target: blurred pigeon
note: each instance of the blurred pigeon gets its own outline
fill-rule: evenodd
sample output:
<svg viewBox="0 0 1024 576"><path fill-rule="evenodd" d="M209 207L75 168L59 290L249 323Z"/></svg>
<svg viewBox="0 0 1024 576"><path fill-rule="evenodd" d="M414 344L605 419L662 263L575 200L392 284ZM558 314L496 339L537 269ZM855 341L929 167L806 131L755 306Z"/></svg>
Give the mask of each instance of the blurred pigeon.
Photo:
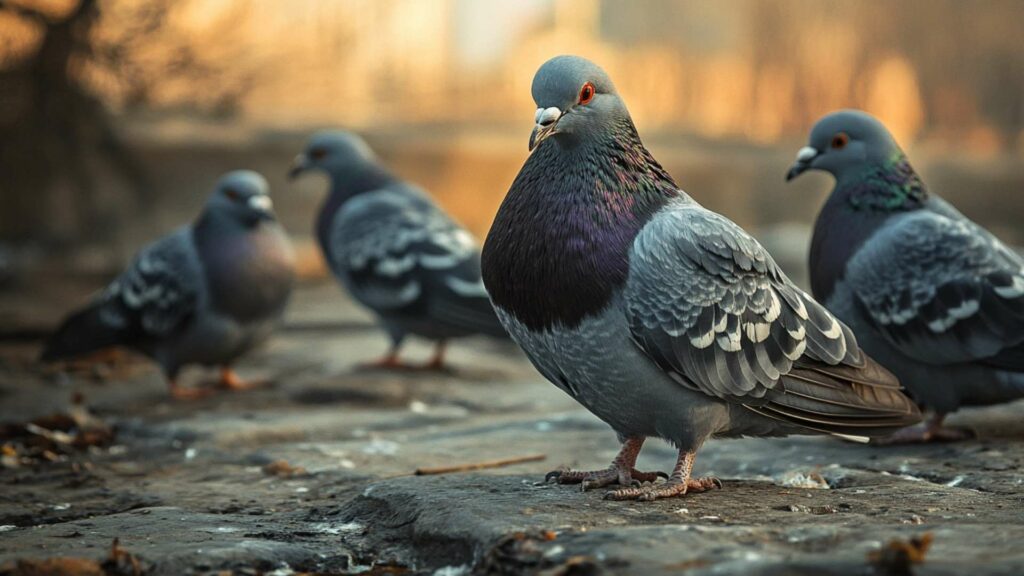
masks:
<svg viewBox="0 0 1024 576"><path fill-rule="evenodd" d="M853 437L882 435L920 420L915 405L900 392L897 380L860 351L852 333L786 277L762 246L733 222L704 208L684 193L642 144L627 109L605 71L583 58L561 55L545 63L534 78L532 92L537 108L528 158L498 212L482 252L484 280L501 320L541 373L617 431L623 447L609 469L591 472L557 471L548 475L561 483L582 482L584 489L618 483L624 488L608 494L608 498L652 500L720 486L716 479L690 477L696 451L708 437L829 433ZM664 438L679 449L678 463L666 484L631 485L656 478L632 468L646 437Z"/></svg>
<svg viewBox="0 0 1024 576"><path fill-rule="evenodd" d="M188 364L221 365L221 384L234 390L248 386L230 369L234 360L267 338L281 317L294 283L294 256L286 234L274 217L267 181L255 172L240 169L222 176L196 221L145 247L126 270L87 307L69 317L48 342L41 358L43 362L75 357L116 346L129 347L152 357L163 367L173 396L186 398L202 396L206 391L179 387L175 381L181 367Z"/></svg>
<svg viewBox="0 0 1024 576"><path fill-rule="evenodd" d="M928 191L889 132L878 120L860 111L839 111L823 117L813 128L808 146L801 149L787 176L787 181L808 170L823 170L835 176L835 186L816 221L810 253L811 284L814 295L854 330L865 350L900 378L916 402L936 412L926 427L901 431L892 441L950 440L971 436L969 431L942 427L943 417L961 406L998 403L1024 397L1024 259L942 199Z"/></svg>
<svg viewBox="0 0 1024 576"><path fill-rule="evenodd" d="M370 366L390 368L405 367L398 359L400 346L408 333L436 341L434 357L424 368L443 369L445 345L447 339L479 334L508 338L496 316L480 278L479 250L473 236L446 214L423 190L398 178L379 161L367 144L355 134L341 131L326 131L313 135L304 153L297 156L289 175L293 178L310 169L324 170L330 178L331 190L319 213L314 229L331 270L355 299L375 313L391 340L390 352Z"/></svg>

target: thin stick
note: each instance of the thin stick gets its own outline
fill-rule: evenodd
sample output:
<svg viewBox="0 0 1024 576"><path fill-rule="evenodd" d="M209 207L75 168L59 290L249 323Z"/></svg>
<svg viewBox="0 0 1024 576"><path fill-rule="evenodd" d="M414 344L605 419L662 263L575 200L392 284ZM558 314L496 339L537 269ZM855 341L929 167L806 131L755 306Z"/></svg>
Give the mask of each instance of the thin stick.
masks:
<svg viewBox="0 0 1024 576"><path fill-rule="evenodd" d="M546 459L546 454L531 455L487 461L450 466L417 468L414 475L434 475L501 467L523 463L542 461Z"/></svg>

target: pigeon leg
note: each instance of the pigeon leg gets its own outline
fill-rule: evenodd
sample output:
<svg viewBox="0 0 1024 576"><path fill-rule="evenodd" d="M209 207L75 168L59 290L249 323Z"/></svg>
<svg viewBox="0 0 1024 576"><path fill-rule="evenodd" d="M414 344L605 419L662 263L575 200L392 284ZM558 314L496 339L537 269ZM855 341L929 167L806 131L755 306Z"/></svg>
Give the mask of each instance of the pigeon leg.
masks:
<svg viewBox="0 0 1024 576"><path fill-rule="evenodd" d="M662 472L639 472L634 467L637 458L645 440L643 436L634 436L626 439L623 443L621 449L609 467L603 470L587 471L581 471L562 469L549 472L545 477L545 483L553 479L560 484L581 484L582 491L614 484L618 484L622 486L631 486L638 485L643 482L654 482L659 476L668 477Z"/></svg>
<svg viewBox="0 0 1024 576"><path fill-rule="evenodd" d="M873 440L871 444L880 445L889 445L940 442L951 442L967 440L976 437L971 429L944 426L943 422L946 414L935 414L926 424L904 428L887 437Z"/></svg>
<svg viewBox="0 0 1024 576"><path fill-rule="evenodd" d="M265 385L265 382L257 381L247 381L243 379L230 367L224 366L221 370L221 375L219 383L221 388L231 391L240 391L253 389Z"/></svg>
<svg viewBox="0 0 1024 576"><path fill-rule="evenodd" d="M383 357L378 360L359 364L356 369L363 370L411 370L417 367L404 363L399 360L399 352L405 337L405 333L395 326L385 323L384 327L390 337L391 345L388 351Z"/></svg>
<svg viewBox="0 0 1024 576"><path fill-rule="evenodd" d="M359 364L359 368L363 370L380 370L378 369L393 370L407 369L410 367L399 360L399 346L392 346L387 353L380 359L373 361Z"/></svg>
<svg viewBox="0 0 1024 576"><path fill-rule="evenodd" d="M198 400L212 395L212 390L205 388L201 388L183 387L178 384L175 378L168 379L169 389L171 397L177 400Z"/></svg>
<svg viewBox="0 0 1024 576"><path fill-rule="evenodd" d="M690 492L701 492L722 487L721 481L715 477L691 478L692 469L695 458L695 451L687 451L681 450L674 471L666 483L662 484L650 484L645 486L625 488L607 493L604 498L614 500L628 500L651 501L658 499L684 495Z"/></svg>
<svg viewBox="0 0 1024 576"><path fill-rule="evenodd" d="M443 371L446 369L444 358L446 350L446 340L439 340L436 345L433 356L429 362L422 366L422 370Z"/></svg>

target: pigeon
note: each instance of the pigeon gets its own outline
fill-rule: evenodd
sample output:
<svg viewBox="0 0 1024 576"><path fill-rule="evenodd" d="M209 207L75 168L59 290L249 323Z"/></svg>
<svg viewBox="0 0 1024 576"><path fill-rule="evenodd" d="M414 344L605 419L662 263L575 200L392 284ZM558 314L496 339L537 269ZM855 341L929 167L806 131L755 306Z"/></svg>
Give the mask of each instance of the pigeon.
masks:
<svg viewBox="0 0 1024 576"><path fill-rule="evenodd" d="M957 440L972 436L971 431L943 426L944 417L962 406L994 404L1024 397L1024 258L927 188L883 123L861 111L843 110L823 116L812 129L808 146L802 148L787 175L788 181L811 169L832 173L836 184L816 220L810 249L811 293L855 331L864 349L898 377L921 407L935 412L925 426L905 430L889 440L895 442Z"/></svg>
<svg viewBox="0 0 1024 576"><path fill-rule="evenodd" d="M221 366L221 385L232 390L249 387L230 368L236 359L266 339L279 322L293 287L295 277L293 249L282 227L276 221L266 180L256 172L240 170L227 173L218 182L197 220L143 248L128 267L85 308L70 315L48 341L40 359L47 362L78 357L114 347L127 347L153 358L162 368L174 397L184 399L205 396L210 390L180 387L176 380L183 365Z"/></svg>
<svg viewBox="0 0 1024 576"><path fill-rule="evenodd" d="M851 330L789 280L765 249L733 221L706 209L681 190L642 143L624 103L606 73L592 62L577 56L558 56L543 64L533 80L532 95L538 107L529 145L531 152L500 207L483 248L483 279L501 320L541 374L614 429L623 447L608 469L592 471L556 470L546 477L561 483L581 483L584 490L616 484L622 488L605 494L610 499L652 500L722 487L718 479L690 477L696 452L707 438L828 433L859 439L891 432L921 419L915 405L901 392L898 380L861 351ZM666 482L657 482L657 473L635 471L634 464L646 437L663 438L678 449L678 461Z"/></svg>
<svg viewBox="0 0 1024 576"><path fill-rule="evenodd" d="M399 178L384 166L360 136L344 131L323 131L312 136L304 152L297 156L289 173L291 178L313 169L323 171L330 177L330 192L316 219L315 232L331 271L353 297L376 315L392 344L385 356L368 367L413 369L399 360L399 350L407 335L413 334L436 342L433 358L421 369L444 369L445 344L449 339L479 334L508 339L507 334L497 318L481 281L479 247L471 234L442 210L424 190Z"/></svg>

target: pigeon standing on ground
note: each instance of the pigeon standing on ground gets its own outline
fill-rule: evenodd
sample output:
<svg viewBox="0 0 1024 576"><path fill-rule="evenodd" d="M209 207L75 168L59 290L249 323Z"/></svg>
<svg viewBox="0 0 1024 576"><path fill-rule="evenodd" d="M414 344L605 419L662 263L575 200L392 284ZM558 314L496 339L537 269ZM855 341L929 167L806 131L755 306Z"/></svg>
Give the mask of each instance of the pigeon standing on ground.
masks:
<svg viewBox="0 0 1024 576"><path fill-rule="evenodd" d="M279 321L292 290L295 275L293 250L282 227L276 222L266 180L257 173L241 169L222 176L197 220L144 248L125 271L110 284L88 307L70 316L48 342L41 358L43 362L71 358L118 346L130 348L150 356L162 366L174 397L189 398L205 395L207 390L179 387L176 382L180 368L189 363L221 367L221 384L230 390L248 387L230 368L236 359L266 339Z"/></svg>
<svg viewBox="0 0 1024 576"><path fill-rule="evenodd" d="M715 478L690 478L696 451L708 437L828 433L860 437L886 434L920 419L915 405L901 393L896 379L861 352L851 331L787 278L761 245L732 221L704 208L684 193L642 144L627 109L606 73L593 63L575 56L559 56L542 65L534 79L531 92L538 107L529 146L532 152L510 188L486 240L483 253L483 277L502 322L542 374L616 430L623 448L608 469L590 472L561 470L548 475L561 483L582 483L584 488L620 484L608 498L651 500L721 486ZM679 460L667 482L634 486L657 476L633 470L639 449L647 437L663 438L679 448Z"/></svg>
<svg viewBox="0 0 1024 576"><path fill-rule="evenodd" d="M808 170L823 170L833 175L836 183L815 224L810 253L812 293L854 330L866 351L894 373L921 405L936 413L925 427L901 431L892 441L953 440L971 436L969 431L943 427L943 417L961 406L993 404L1024 397L1024 258L928 190L882 122L861 111L838 111L820 119L787 175L788 181Z"/></svg>
<svg viewBox="0 0 1024 576"><path fill-rule="evenodd" d="M370 366L389 368L407 367L398 360L400 346L409 333L437 342L432 360L423 369L443 369L445 346L448 339L478 334L508 338L496 316L481 281L479 248L472 235L452 219L423 190L398 178L379 161L367 144L355 134L341 131L327 131L314 134L304 152L296 158L290 173L291 178L314 168L326 172L330 179L330 193L321 208L314 229L329 267L353 297L376 314L392 342L388 354Z"/></svg>

